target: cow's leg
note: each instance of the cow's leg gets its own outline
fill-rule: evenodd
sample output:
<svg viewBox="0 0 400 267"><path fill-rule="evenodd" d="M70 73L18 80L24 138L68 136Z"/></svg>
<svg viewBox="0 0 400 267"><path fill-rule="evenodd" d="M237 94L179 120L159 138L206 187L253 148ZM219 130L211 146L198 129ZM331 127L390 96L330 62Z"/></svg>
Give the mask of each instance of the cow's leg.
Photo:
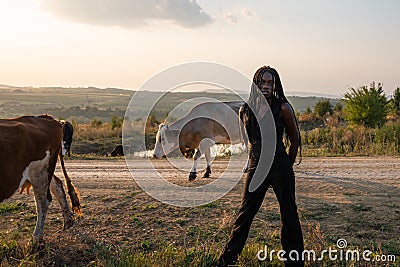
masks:
<svg viewBox="0 0 400 267"><path fill-rule="evenodd" d="M47 173L47 165L42 170L36 173L37 169L35 170L31 170L31 175L32 187L34 191L35 203L36 203L37 219L35 229L33 235L33 242L36 243L40 242L42 239L44 228L44 223L47 213L49 204L51 200L51 196L48 191L49 191L49 184L47 181L48 174Z"/></svg>
<svg viewBox="0 0 400 267"><path fill-rule="evenodd" d="M37 219L35 229L33 235L33 240L34 244L38 244L42 240L44 227L44 223L47 213L49 204L51 200L51 195L49 191L49 186L51 178L54 172L55 164L57 157L57 153L50 159L50 153L48 150L43 160L31 162L27 168L27 170L34 193L36 205L37 215Z"/></svg>
<svg viewBox="0 0 400 267"><path fill-rule="evenodd" d="M35 198L37 215L37 219L35 229L33 235L33 241L34 243L38 243L42 240L44 228L44 222L47 214L48 208L50 201L47 197L48 187L47 185L47 188L43 186L44 187L33 187Z"/></svg>
<svg viewBox="0 0 400 267"><path fill-rule="evenodd" d="M205 152L204 152L207 163L207 166L206 171L203 176L203 178L209 178L211 173L211 155L210 146L206 148Z"/></svg>
<svg viewBox="0 0 400 267"><path fill-rule="evenodd" d="M211 155L210 148L215 144L214 140L213 140L209 138L204 138L200 143L199 148L202 153L204 152L206 158L207 164L207 166L205 174L204 173L203 178L208 178L211 173L211 167L210 169L211 163Z"/></svg>
<svg viewBox="0 0 400 267"><path fill-rule="evenodd" d="M198 161L200 158L202 154L200 150L201 149L197 149L196 154L195 152L194 159L192 169L191 169L189 177L189 181L191 181L195 180L197 176L196 173L197 165Z"/></svg>
<svg viewBox="0 0 400 267"><path fill-rule="evenodd" d="M63 229L65 230L73 226L73 215L69 207L66 197L65 191L63 186L63 182L57 177L54 175L51 181L50 186L50 190L56 198L58 201L62 210L64 221L64 225Z"/></svg>

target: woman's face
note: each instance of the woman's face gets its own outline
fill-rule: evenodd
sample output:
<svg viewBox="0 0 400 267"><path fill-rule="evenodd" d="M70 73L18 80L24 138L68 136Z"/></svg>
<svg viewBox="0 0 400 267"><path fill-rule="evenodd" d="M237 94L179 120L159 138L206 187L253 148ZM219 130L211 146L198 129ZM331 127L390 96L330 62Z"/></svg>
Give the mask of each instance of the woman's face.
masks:
<svg viewBox="0 0 400 267"><path fill-rule="evenodd" d="M262 77L260 84L257 85L266 99L270 99L272 97L274 86L274 80L272 74L268 72L265 72Z"/></svg>

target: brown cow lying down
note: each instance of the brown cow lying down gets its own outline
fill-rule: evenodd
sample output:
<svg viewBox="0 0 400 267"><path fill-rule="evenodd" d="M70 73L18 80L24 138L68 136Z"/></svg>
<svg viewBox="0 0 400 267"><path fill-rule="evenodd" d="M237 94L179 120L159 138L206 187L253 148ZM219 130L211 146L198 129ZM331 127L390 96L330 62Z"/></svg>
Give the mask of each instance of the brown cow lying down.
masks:
<svg viewBox="0 0 400 267"><path fill-rule="evenodd" d="M10 197L19 189L21 194L26 188L28 194L31 186L33 188L36 205L37 215L37 220L35 229L33 235L33 241L37 242L42 240L44 224L49 204L52 199L50 192L54 195L60 204L64 219L64 229L71 227L73 223L73 215L68 205L62 181L54 175L58 156L60 159L74 213L75 212L81 217L81 209L78 194L66 172L63 159L62 151L63 131L61 124L50 116L46 115L41 116L28 116L12 119L0 119L0 202Z"/></svg>

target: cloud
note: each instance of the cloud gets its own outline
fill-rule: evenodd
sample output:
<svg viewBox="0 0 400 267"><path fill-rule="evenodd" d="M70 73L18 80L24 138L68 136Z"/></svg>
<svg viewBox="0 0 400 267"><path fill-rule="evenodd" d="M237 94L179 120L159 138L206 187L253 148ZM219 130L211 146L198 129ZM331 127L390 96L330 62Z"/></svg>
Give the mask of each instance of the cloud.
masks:
<svg viewBox="0 0 400 267"><path fill-rule="evenodd" d="M239 22L239 19L241 22L247 20L253 21L256 20L261 20L261 17L255 12L251 10L247 9L236 10L232 12L224 11L224 9L220 6L219 8L222 18L227 22L235 24Z"/></svg>
<svg viewBox="0 0 400 267"><path fill-rule="evenodd" d="M55 15L69 20L91 24L110 26L118 26L128 28L134 28L145 25L151 24L151 21L167 21L186 28L194 28L204 26L213 22L215 20L201 8L195 0L55 0L42 0L42 8L47 11Z"/></svg>
<svg viewBox="0 0 400 267"><path fill-rule="evenodd" d="M261 17L254 12L254 11L246 9L242 9L241 12L242 16L246 18L250 18L261 19Z"/></svg>
<svg viewBox="0 0 400 267"><path fill-rule="evenodd" d="M225 13L223 16L225 20L231 23L236 23L238 22L237 17L232 14L233 13Z"/></svg>

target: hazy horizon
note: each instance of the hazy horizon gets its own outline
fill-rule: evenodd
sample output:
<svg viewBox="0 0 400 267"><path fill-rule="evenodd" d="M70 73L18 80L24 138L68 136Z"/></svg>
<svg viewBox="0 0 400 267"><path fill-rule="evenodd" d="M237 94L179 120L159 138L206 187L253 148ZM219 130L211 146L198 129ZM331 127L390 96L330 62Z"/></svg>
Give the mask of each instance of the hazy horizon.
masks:
<svg viewBox="0 0 400 267"><path fill-rule="evenodd" d="M64 88L83 89L94 88L102 90L112 89L132 91L137 91L138 89L123 88L111 87L104 87L104 88L92 86L79 86L73 87L51 86L17 86L2 84L0 82L0 88L15 90L18 89L28 89L32 90L46 88ZM287 96L311 97L317 97L336 98L334 99L342 98L343 95L328 94L303 91L284 91ZM198 91L203 92L208 92L212 93L229 92L226 90L220 90L213 88L205 88ZM195 90L174 90L173 92L179 93L184 92L195 92ZM236 92L242 95L243 94L249 94L250 88L249 91L240 90ZM155 90L144 90L142 91L158 92L162 92L164 91L153 89Z"/></svg>

